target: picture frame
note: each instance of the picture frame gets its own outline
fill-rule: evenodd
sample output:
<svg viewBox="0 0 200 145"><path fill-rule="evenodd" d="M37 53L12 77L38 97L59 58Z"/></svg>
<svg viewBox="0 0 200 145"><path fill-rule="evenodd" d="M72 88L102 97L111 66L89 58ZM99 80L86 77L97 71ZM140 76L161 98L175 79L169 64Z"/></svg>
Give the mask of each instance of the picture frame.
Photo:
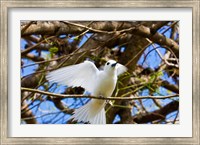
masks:
<svg viewBox="0 0 200 145"><path fill-rule="evenodd" d="M1 107L1 144L117 144L164 144L200 144L199 131L200 128L199 123L199 92L199 58L200 40L199 36L200 30L199 32L200 19L199 21L200 13L200 0L192 1L161 1L163 0L155 1L137 1L133 0L107 1L88 1L90 0L82 1L77 1L73 0L69 1L58 1L54 3L51 1L19 1L15 0L11 2L2 0L1 3L1 44L0 53L1 57L0 62L0 69L1 73L0 78L0 89L1 93L0 97ZM94 8L92 7L98 8L105 7L110 8L114 7L121 8L179 8L185 7L186 8L192 8L193 22L193 33L192 31L193 39L193 56L192 60L193 66L193 73L192 71L193 79L193 109L193 137L189 137L185 138L184 137L172 138L166 138L162 137L152 138L148 137L148 138L143 137L139 138L126 138L128 137L116 138L103 137L99 138L97 137L87 138L51 138L53 137L39 138L27 137L17 138L9 137L8 134L8 97L9 89L8 82L9 78L8 73L8 57L9 53L8 48L8 22L9 8L19 8L19 7L23 8L36 7L67 8L74 8L79 7Z"/></svg>

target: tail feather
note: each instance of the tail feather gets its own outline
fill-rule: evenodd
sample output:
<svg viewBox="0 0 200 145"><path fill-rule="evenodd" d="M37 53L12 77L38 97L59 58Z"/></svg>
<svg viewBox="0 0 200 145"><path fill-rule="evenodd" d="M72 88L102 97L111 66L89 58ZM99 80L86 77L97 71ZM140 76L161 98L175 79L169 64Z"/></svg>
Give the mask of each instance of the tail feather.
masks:
<svg viewBox="0 0 200 145"><path fill-rule="evenodd" d="M87 122L88 118L87 110L86 106L82 106L81 108L77 109L74 111L74 115L71 116L71 118L75 118L72 120L77 120L79 122L84 121L82 122Z"/></svg>
<svg viewBox="0 0 200 145"><path fill-rule="evenodd" d="M92 124L106 124L105 109L104 110L105 102L106 101L98 101L98 102L95 100L91 100L90 102L83 106L75 110L73 115L69 118L72 119L73 117L73 120L77 120L79 122L88 122Z"/></svg>

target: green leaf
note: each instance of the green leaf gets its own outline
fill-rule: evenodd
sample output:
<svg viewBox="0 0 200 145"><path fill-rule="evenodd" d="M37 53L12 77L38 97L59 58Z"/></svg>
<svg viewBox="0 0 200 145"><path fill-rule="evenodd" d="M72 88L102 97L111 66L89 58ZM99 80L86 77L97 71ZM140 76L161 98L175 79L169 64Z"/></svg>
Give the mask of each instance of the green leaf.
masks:
<svg viewBox="0 0 200 145"><path fill-rule="evenodd" d="M161 71L160 70L157 74L158 77L163 76L163 72Z"/></svg>
<svg viewBox="0 0 200 145"><path fill-rule="evenodd" d="M59 49L58 48L54 46L55 47L52 47L49 49L50 53L54 53L58 52Z"/></svg>
<svg viewBox="0 0 200 145"><path fill-rule="evenodd" d="M77 36L72 39L76 40L79 40L79 37Z"/></svg>

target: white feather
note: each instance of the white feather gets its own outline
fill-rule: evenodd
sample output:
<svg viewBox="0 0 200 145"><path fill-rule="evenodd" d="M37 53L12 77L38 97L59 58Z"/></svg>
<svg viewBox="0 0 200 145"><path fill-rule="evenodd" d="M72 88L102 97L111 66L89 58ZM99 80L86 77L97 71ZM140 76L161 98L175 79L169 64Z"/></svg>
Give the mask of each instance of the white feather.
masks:
<svg viewBox="0 0 200 145"><path fill-rule="evenodd" d="M91 95L99 97L100 96L106 97L110 97L112 94L115 88L117 80L117 76L123 73L127 70L126 67L120 64L113 60L109 60L105 65L103 71L99 71L93 63L89 61L86 61L82 63L75 65L68 66L51 72L47 74L46 79L52 82L56 82L63 85L72 86L72 87L79 86L83 87L86 91L90 92ZM106 117L104 108L105 106L105 100L90 99L92 100L85 105L75 110L73 115L69 118L73 118L73 120L77 120L79 122L89 122L93 124L106 124Z"/></svg>
<svg viewBox="0 0 200 145"><path fill-rule="evenodd" d="M83 87L87 91L92 93L93 89L93 85L95 82L95 78L96 78L99 71L93 63L89 61L85 61L85 62L75 65L73 65L61 68L57 70L51 72L47 74L46 79L52 82L55 82L62 85L73 86L71 87L79 86Z"/></svg>
<svg viewBox="0 0 200 145"><path fill-rule="evenodd" d="M90 122L92 124L106 124L105 113L104 107L105 103L105 101L100 100L103 102L100 104L96 102L96 100L92 99L94 100L92 100L85 105L75 110L73 115L69 118L72 119L73 117L73 120L77 120L79 122L83 121L84 122Z"/></svg>
<svg viewBox="0 0 200 145"><path fill-rule="evenodd" d="M117 74L118 76L122 74L127 71L127 68L125 66L118 63L117 66Z"/></svg>

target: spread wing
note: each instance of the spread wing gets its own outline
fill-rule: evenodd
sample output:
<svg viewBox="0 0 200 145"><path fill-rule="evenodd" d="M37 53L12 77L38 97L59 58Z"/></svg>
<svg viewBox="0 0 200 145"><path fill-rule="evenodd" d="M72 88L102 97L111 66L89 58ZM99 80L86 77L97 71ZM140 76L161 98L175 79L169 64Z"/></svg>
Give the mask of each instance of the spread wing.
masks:
<svg viewBox="0 0 200 145"><path fill-rule="evenodd" d="M55 82L59 84L64 85L75 87L76 86L80 86L84 88L89 92L91 92L93 91L93 87L96 79L94 78L96 78L99 71L93 63L89 61L85 61L82 63L65 67L59 69L51 72L47 74L46 79L52 82Z"/></svg>
<svg viewBox="0 0 200 145"><path fill-rule="evenodd" d="M122 74L127 71L127 68L123 65L118 63L117 66L117 74L118 76Z"/></svg>

